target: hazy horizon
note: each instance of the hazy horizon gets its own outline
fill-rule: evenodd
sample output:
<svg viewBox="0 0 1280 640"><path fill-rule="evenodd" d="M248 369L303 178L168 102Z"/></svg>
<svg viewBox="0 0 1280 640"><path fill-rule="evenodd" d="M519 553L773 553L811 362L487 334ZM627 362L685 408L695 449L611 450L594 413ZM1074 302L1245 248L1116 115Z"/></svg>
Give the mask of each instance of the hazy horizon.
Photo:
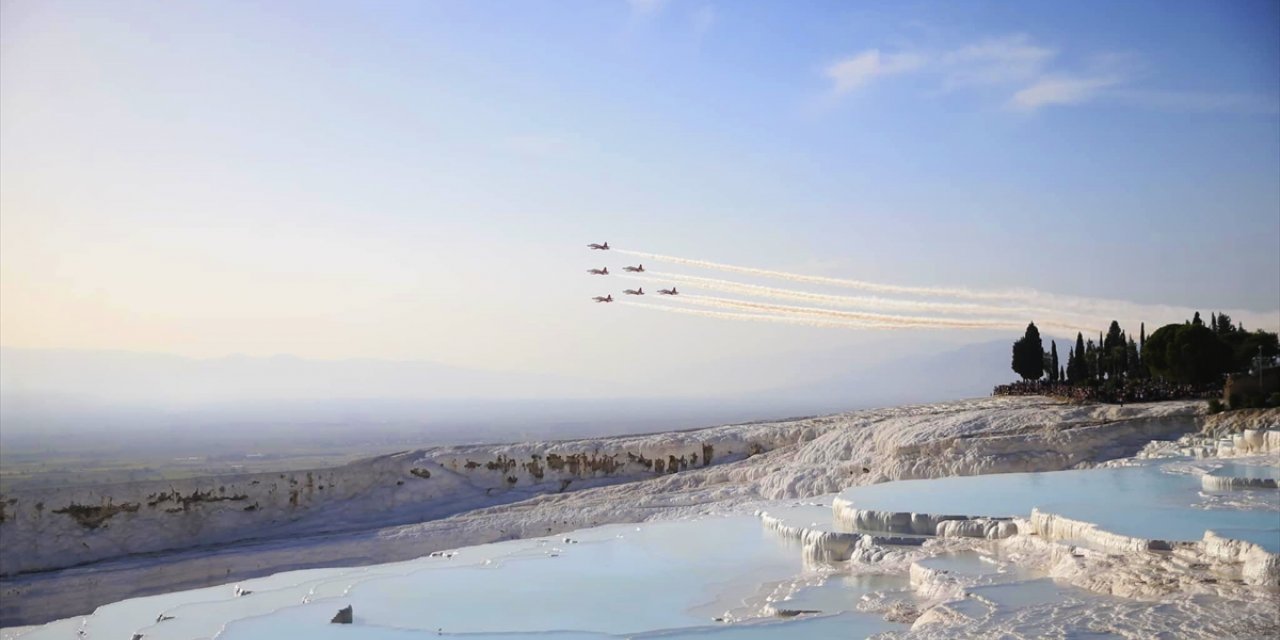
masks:
<svg viewBox="0 0 1280 640"><path fill-rule="evenodd" d="M96 415L97 422L138 429L167 422L197 425L299 422L414 423L428 417L454 424L490 421L543 425L568 416L594 418L602 424L617 424L621 418L653 421L665 411L676 414L695 406L708 409L686 414L712 421L717 413L739 420L848 409L891 404L896 401L937 401L986 394L992 385L1005 380L1004 343L998 340L911 357L857 358L848 350L811 354L809 372L777 372L774 382L747 389L727 388L715 393L674 393L671 389L581 388L585 381L573 378L474 370L417 361L351 360L325 361L286 357L232 357L203 359L114 351L0 349L0 397L10 430L30 431L34 426L55 431L78 430L76 423ZM945 376L921 376L921 369L958 369L982 373L958 384ZM743 358L738 365L764 368L767 362Z"/></svg>

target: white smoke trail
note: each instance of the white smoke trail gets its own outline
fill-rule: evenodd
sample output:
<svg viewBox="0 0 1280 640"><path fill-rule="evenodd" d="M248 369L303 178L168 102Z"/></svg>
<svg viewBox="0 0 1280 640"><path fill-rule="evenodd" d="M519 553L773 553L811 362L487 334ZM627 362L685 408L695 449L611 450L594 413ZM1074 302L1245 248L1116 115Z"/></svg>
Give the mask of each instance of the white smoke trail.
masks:
<svg viewBox="0 0 1280 640"><path fill-rule="evenodd" d="M1094 298L1044 293L1030 289L999 291L976 291L964 288L928 287L913 287L774 271L616 248L622 254L710 269L800 282L906 295L1012 302L1021 306L1003 311L992 310L992 315L1013 312L1040 319L1039 325L1090 333L1114 320L1130 330L1144 322L1155 327L1170 322L1180 322L1190 318L1197 310L1187 306L1140 303L1122 300ZM1264 328L1271 331L1280 330L1280 310L1257 311L1237 309L1219 309L1251 328ZM901 300L879 308L903 310L915 310L927 313L969 313L961 308L946 310L940 307L910 306L947 304L939 301L912 301ZM804 299L819 303L839 305L835 301L819 299L823 294L804 292L789 292L798 300L802 294ZM748 295L767 295L763 290L740 290L733 292ZM733 283L747 287L759 286Z"/></svg>
<svg viewBox="0 0 1280 640"><path fill-rule="evenodd" d="M938 296L967 299L1004 300L1029 300L1035 293L1028 291L976 291L960 288L920 287L884 284L865 281L815 276L731 265L702 260L690 259L622 249L613 249L622 254L654 260L729 272L746 274L798 282L850 288L885 293L928 296Z"/></svg>
<svg viewBox="0 0 1280 640"><path fill-rule="evenodd" d="M680 302L731 309L760 311L778 314L839 319L845 321L878 323L895 327L912 328L934 327L940 328L987 329L1016 329L1026 327L1022 323L1012 320L981 319L969 320L946 318L902 316L862 312L840 311L814 307L801 307L744 301L707 296L682 294L679 298Z"/></svg>
<svg viewBox="0 0 1280 640"><path fill-rule="evenodd" d="M636 307L673 313L719 319L773 323L828 328L840 328L866 330L900 329L902 326L879 323L840 322L795 316L715 311L677 307L667 305L619 300L619 304Z"/></svg>
<svg viewBox="0 0 1280 640"><path fill-rule="evenodd" d="M828 295L797 290L777 288L719 279L662 272L645 271L643 275L627 273L619 275L623 278L651 282L674 282L722 292L761 297L819 303L838 307L943 313L966 315L986 315L1015 314L1021 317L1052 313L1049 309L963 303L919 301L877 297Z"/></svg>

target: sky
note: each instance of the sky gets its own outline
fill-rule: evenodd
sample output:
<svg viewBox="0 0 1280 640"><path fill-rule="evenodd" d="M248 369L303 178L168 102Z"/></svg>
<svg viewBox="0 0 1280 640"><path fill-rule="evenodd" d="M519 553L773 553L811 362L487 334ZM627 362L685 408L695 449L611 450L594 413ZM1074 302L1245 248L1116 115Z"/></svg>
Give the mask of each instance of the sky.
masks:
<svg viewBox="0 0 1280 640"><path fill-rule="evenodd" d="M625 254L587 251L586 243L822 277L982 291L1035 289L1056 304L1083 299L1150 326L1185 320L1184 309L1227 310L1250 326L1280 327L1280 5L1274 2L923 3L628 1L538 2L74 2L7 0L0 6L0 347L111 350L208 358L287 355L320 360L387 359L591 380L598 394L693 393L773 387L845 366L814 354L854 352L873 360L1009 336L1017 331L936 328L892 331L733 320L589 302L637 283L586 275L587 268L631 264ZM801 285L666 264L664 270L785 287Z"/></svg>

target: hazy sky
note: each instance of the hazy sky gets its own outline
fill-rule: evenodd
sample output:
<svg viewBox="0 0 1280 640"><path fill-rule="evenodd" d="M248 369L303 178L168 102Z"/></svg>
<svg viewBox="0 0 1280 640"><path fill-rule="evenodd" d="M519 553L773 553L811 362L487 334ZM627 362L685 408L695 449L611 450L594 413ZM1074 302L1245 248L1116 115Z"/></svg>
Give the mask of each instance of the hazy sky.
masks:
<svg viewBox="0 0 1280 640"><path fill-rule="evenodd" d="M587 242L765 268L908 285L1000 289L1013 287L1154 305L1249 311L1251 320L1280 324L1280 37L1280 5L1274 2L885 3L640 1L626 2L6 2L0 12L0 342L9 347L103 348L210 357L234 354L417 359L474 367L600 377L623 384L704 384L715 363L866 343L869 351L906 348L901 334L725 321L589 303L633 283L587 276L585 268L628 263L622 255L586 251ZM933 332L929 344L989 340L1002 332ZM1143 317L1152 326L1182 317ZM747 376L726 363L723 376Z"/></svg>

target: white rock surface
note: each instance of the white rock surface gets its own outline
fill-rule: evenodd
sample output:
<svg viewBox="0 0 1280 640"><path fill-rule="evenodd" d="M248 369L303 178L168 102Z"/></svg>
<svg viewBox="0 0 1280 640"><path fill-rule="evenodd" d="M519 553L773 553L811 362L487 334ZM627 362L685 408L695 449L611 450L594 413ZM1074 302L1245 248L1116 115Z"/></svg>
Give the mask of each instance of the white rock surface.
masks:
<svg viewBox="0 0 1280 640"><path fill-rule="evenodd" d="M830 565L848 560L854 547L858 544L862 537L858 534L811 528L789 523L764 511L758 511L757 515L760 519L765 529L773 532L783 538L797 542L801 545L803 558L808 566Z"/></svg>
<svg viewBox="0 0 1280 640"><path fill-rule="evenodd" d="M211 584L306 567L354 565L408 559L439 550L506 539L544 535L600 524L677 517L746 508L754 501L808 497L836 492L852 485L897 479L1070 468L1133 454L1151 439L1172 439L1199 428L1204 403L1182 402L1118 406L1069 404L1035 398L988 398L957 402L873 410L783 422L749 424L637 436L495 446L444 447L384 456L332 469L13 494L0 499L6 510L0 526L0 570L11 576L0 582L0 625L33 622L91 611L95 605L135 596ZM85 567L13 576L17 572L95 562ZM164 555L129 555L167 550Z"/></svg>
<svg viewBox="0 0 1280 640"><path fill-rule="evenodd" d="M1207 558L1241 565L1241 576L1246 584L1280 587L1280 555L1268 552L1258 545L1244 541L1229 539L1219 536L1212 531L1208 531L1202 540L1196 544L1193 559Z"/></svg>
<svg viewBox="0 0 1280 640"><path fill-rule="evenodd" d="M1152 540L1122 535L1106 531L1092 523L1072 519L1037 509L1033 509L1030 520L1031 532L1047 540L1058 540L1079 541L1087 543L1090 547L1135 554L1151 550L1170 550L1176 544L1168 541Z"/></svg>
<svg viewBox="0 0 1280 640"><path fill-rule="evenodd" d="M1208 491L1228 491L1246 489L1275 489L1279 486L1275 478L1253 478L1224 476L1205 474L1201 476L1202 488Z"/></svg>

